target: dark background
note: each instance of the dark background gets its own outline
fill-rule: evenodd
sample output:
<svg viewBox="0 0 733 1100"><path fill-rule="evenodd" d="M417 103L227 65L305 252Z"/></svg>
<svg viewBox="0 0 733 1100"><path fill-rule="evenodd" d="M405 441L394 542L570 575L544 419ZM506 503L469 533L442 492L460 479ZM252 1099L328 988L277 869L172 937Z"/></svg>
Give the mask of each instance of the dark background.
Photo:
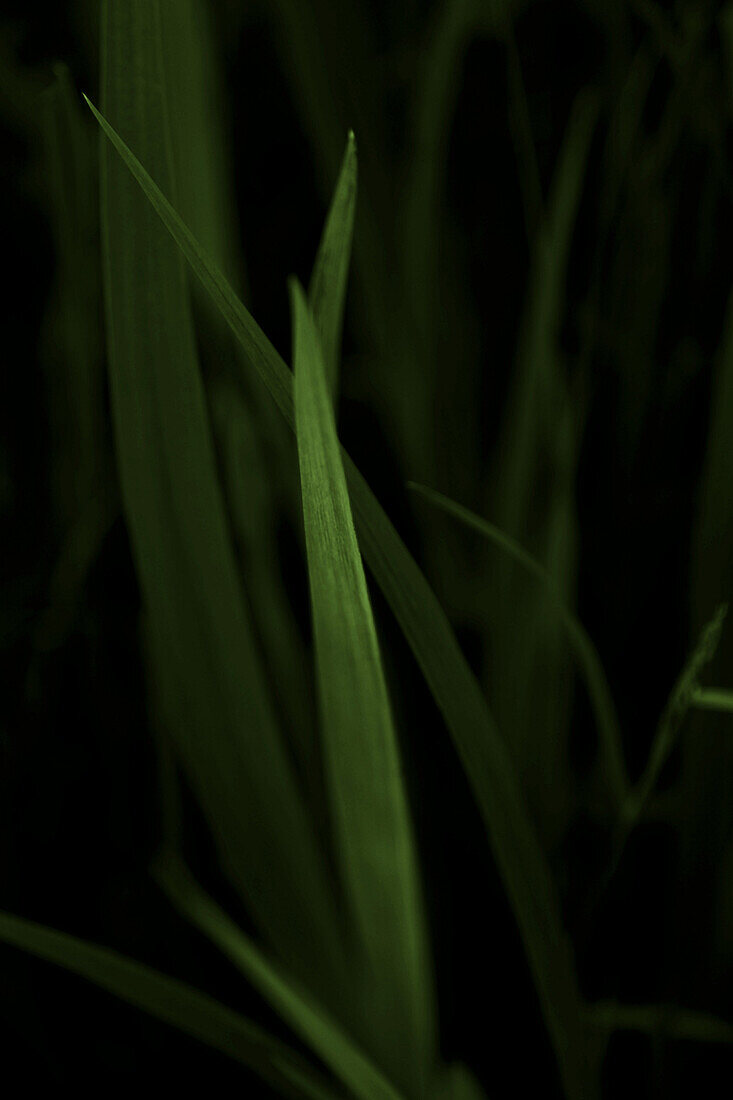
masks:
<svg viewBox="0 0 733 1100"><path fill-rule="evenodd" d="M588 84L599 94L600 116L572 245L562 339L572 370L584 371L589 384L576 494L579 523L578 609L604 660L624 727L630 772L641 772L656 720L703 617L690 595L691 549L716 360L724 331L733 229L730 119L733 82L717 5L539 1L516 5L512 39L523 75L541 190L547 192L573 99ZM63 608L63 629L44 631L63 533L55 487L57 422L47 321L59 272L38 119L38 102L56 61L66 61L76 86L95 95L98 85L94 5L6 3L0 18L0 173L3 258L0 462L2 705L0 709L0 897L3 908L115 947L193 982L278 1027L212 950L176 918L148 879L147 867L158 837L155 766L138 638L138 595L124 523L119 515L107 428L100 477L111 520L82 586ZM446 1054L472 1064L492 1097L560 1093L519 940L445 732L395 627L376 599L404 726L420 731L421 754L412 777L436 937ZM581 808L552 854L587 996L677 1004L733 1019L732 952L716 945L728 830L707 820L704 784L701 810L683 806L684 828L660 815L637 829L601 907L587 914L595 875L608 855L609 829ZM530 257L511 114L507 41L477 35L466 45L457 85L441 202L472 311L475 450L470 464L450 461L463 444L459 417L436 428L433 471L438 486L480 510L512 365ZM252 312L279 349L287 354L290 337L285 277L291 270L306 280L324 217L326 164L317 160L290 75L283 34L262 4L212 3L223 54L237 200ZM248 1080L245 1071L69 976L3 947L0 1040L5 1075L18 1071L25 1085L137 1083L225 1090ZM382 80L380 156L359 137L364 190L387 240L399 221L399 168L411 125L405 90L420 61L437 8L431 3L362 3L367 58ZM340 428L345 444L419 559L431 561L422 514L402 486L416 471L361 346L358 320L348 314ZM622 1034L612 1039L605 1067L607 1096L698 1096L733 1067L731 1048ZM604 240L601 213L614 111L634 58L647 47L655 62L641 122L641 139ZM577 697L573 725L574 767L583 772L590 721ZM339 54L338 18L317 2L325 54ZM482 638L456 615L458 634L477 669L483 661ZM342 89L332 93L345 126L372 109L365 93L358 111ZM714 755L732 732L723 724L711 739L710 768L725 777ZM205 836L193 826L192 843L203 866L210 862ZM470 562L483 549L464 533L460 550ZM682 764L675 755L662 782L672 790ZM441 402L462 399L449 371ZM302 569L283 542L285 567Z"/></svg>

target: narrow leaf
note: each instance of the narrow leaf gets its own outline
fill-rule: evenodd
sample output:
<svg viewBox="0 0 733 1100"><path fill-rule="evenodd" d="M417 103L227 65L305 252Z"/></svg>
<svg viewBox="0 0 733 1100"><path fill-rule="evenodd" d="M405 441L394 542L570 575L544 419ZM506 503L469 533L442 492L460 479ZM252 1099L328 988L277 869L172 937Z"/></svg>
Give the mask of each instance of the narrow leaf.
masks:
<svg viewBox="0 0 733 1100"><path fill-rule="evenodd" d="M323 739L342 875L364 959L367 993L363 1017L383 1048L379 1052L390 1069L408 1078L424 1070L432 1052L432 989L416 854L394 727L362 562L356 538L318 334L299 284L291 283L294 338L295 412Z"/></svg>
<svg viewBox="0 0 733 1100"><path fill-rule="evenodd" d="M627 829L635 822L646 804L656 785L658 777L676 742L680 729L690 707L694 702L699 685L699 676L702 670L713 658L718 646L724 620L727 613L727 606L722 604L702 632L697 644L688 659L671 693L658 724L645 769L636 787L629 797L624 815Z"/></svg>
<svg viewBox="0 0 733 1100"><path fill-rule="evenodd" d="M158 880L178 910L207 936L231 960L285 1021L359 1100L399 1100L399 1094L369 1059L320 1005L268 959L258 947L196 884L181 863L171 859L157 868Z"/></svg>
<svg viewBox="0 0 733 1100"><path fill-rule="evenodd" d="M518 922L568 1097L589 1100L597 1089L587 1062L580 1024L580 1000L569 943L563 930L553 882L520 794L513 768L477 683L462 654L442 608L423 575L356 467L344 452L343 459L359 544L364 556L400 624L445 719L485 823L499 871ZM90 103L100 125L241 342L250 361L291 427L294 421L292 373L212 261L206 255L164 195L113 128Z"/></svg>
<svg viewBox="0 0 733 1100"><path fill-rule="evenodd" d="M318 326L329 392L334 405L337 390L341 340L346 290L351 252L356 201L357 167L355 135L350 131L340 173L319 246L309 288L309 302Z"/></svg>
<svg viewBox="0 0 733 1100"><path fill-rule="evenodd" d="M165 724L216 838L225 869L241 893L255 921L292 964L325 976L337 950L339 937L325 868L275 719L234 557L218 478L181 257L109 143L102 142L103 247L111 398L123 502L152 639L153 679L159 683ZM161 41L167 22L177 16L173 5L153 0L107 3L103 5L103 94L111 115L143 153L166 188L175 188L168 121L170 110Z"/></svg>
<svg viewBox="0 0 733 1100"><path fill-rule="evenodd" d="M148 1014L180 1030L254 1070L265 1079L287 1089L287 1095L303 1095L323 1100L333 1096L327 1085L304 1060L257 1025L198 990L114 951L10 914L0 913L0 940L80 976Z"/></svg>
<svg viewBox="0 0 733 1100"><path fill-rule="evenodd" d="M706 1013L694 1012L671 1005L625 1005L614 1002L599 1002L588 1006L586 1011L589 1024L595 1029L609 1033L619 1030L635 1031L656 1037L686 1041L733 1044L733 1024Z"/></svg>
<svg viewBox="0 0 733 1100"><path fill-rule="evenodd" d="M426 499L472 529L478 532L518 563L541 583L545 592L554 604L585 679L588 695L595 712L606 768L614 773L613 787L625 795L629 792L624 760L621 734L613 698L600 657L591 639L580 620L567 606L553 579L542 565L538 562L516 541L499 528L435 490L413 483L408 486Z"/></svg>
<svg viewBox="0 0 733 1100"><path fill-rule="evenodd" d="M733 692L722 689L711 688L705 689L701 688L694 692L691 698L691 705L700 709L717 711L727 713L733 713Z"/></svg>

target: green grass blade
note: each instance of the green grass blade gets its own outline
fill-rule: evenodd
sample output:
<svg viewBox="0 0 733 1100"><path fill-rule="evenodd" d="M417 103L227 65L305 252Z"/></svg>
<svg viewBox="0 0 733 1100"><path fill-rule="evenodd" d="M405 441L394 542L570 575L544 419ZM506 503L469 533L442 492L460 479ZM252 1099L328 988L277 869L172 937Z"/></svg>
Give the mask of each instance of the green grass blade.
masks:
<svg viewBox="0 0 733 1100"><path fill-rule="evenodd" d="M484 1100L485 1094L477 1080L470 1070L464 1064L456 1063L446 1067L435 1095L443 1100Z"/></svg>
<svg viewBox="0 0 733 1100"><path fill-rule="evenodd" d="M459 521L477 531L523 567L525 571L536 578L552 601L563 624L585 679L588 695L595 712L606 767L613 776L612 787L625 797L628 793L628 781L624 761L620 728L613 698L600 657L592 641L580 620L567 606L553 579L542 565L538 562L516 541L499 528L435 490L410 482L409 487Z"/></svg>
<svg viewBox="0 0 733 1100"><path fill-rule="evenodd" d="M59 644L71 626L88 575L117 507L110 484L111 465L106 446L104 418L104 374L102 362L101 290L97 273L99 213L96 174L98 142L66 66L54 65L55 81L39 98L42 142L43 181L52 214L56 262L55 280L43 338L45 358L49 367L46 378L52 451L52 488L58 556L48 606L36 629L36 644L43 649Z"/></svg>
<svg viewBox="0 0 733 1100"><path fill-rule="evenodd" d="M299 284L292 281L295 412L323 739L341 870L363 960L367 991L364 1017L387 1067L415 1085L424 1092L424 1072L433 1055L433 996L416 851L389 700L363 568L356 537L318 333Z"/></svg>
<svg viewBox="0 0 733 1100"><path fill-rule="evenodd" d="M717 711L723 713L733 713L733 692L724 689L700 688L692 694L691 701L691 705L699 709Z"/></svg>
<svg viewBox="0 0 733 1100"><path fill-rule="evenodd" d="M680 729L699 688L699 677L702 670L714 657L718 646L727 609L727 605L721 605L701 634L697 644L684 666L660 718L644 772L628 800L625 815L628 828L638 817L655 788L659 775L677 740Z"/></svg>
<svg viewBox="0 0 733 1100"><path fill-rule="evenodd" d="M163 683L162 700L174 701L166 724L217 841L225 869L242 894L256 922L290 961L326 973L339 939L325 869L273 713L235 563L218 478L181 257L108 141L102 143L103 250L112 408L123 501L144 602L154 637L152 652L158 659L152 675ZM133 0L125 4L103 4L103 94L111 116L144 154L165 186L174 189L165 70L161 60L163 33L176 10L155 0Z"/></svg>
<svg viewBox="0 0 733 1100"><path fill-rule="evenodd" d="M161 864L156 871L157 878L177 909L231 960L288 1025L317 1055L359 1100L399 1100L400 1095L380 1071L321 1006L267 958L254 942L200 889L180 862L171 860Z"/></svg>
<svg viewBox="0 0 733 1100"><path fill-rule="evenodd" d="M243 265L239 247L239 229L228 154L228 142L223 123L225 117L225 97L219 72L224 70L215 45L209 5L203 0L160 0L166 44L162 55L170 101L174 106L169 115L172 160L182 215L207 251L212 255L234 286L241 287Z"/></svg>
<svg viewBox="0 0 733 1100"><path fill-rule="evenodd" d="M84 978L144 1012L214 1048L255 1071L270 1083L288 1088L287 1095L301 1095L323 1100L335 1096L324 1080L298 1055L257 1025L199 990L114 951L10 914L0 913L0 940Z"/></svg>
<svg viewBox="0 0 733 1100"><path fill-rule="evenodd" d="M317 322L329 391L335 404L338 380L342 328L356 205L357 161L355 137L352 130L348 135L347 145L333 198L320 242L309 286L308 294L310 305Z"/></svg>
<svg viewBox="0 0 733 1100"><path fill-rule="evenodd" d="M493 489L488 509L501 529L520 542L547 568L566 604L573 604L577 549L574 491L581 422L580 405L571 392L559 338L564 317L567 265L598 108L592 96L584 92L577 98L568 122L539 231L533 244L527 295L520 327L516 367L511 380L502 429L493 464ZM562 645L560 621L549 609L544 591L528 589L510 561L499 561L487 578L487 630L492 640L486 671L488 690L501 729L511 728L509 747L532 810L548 847L558 844L573 811L574 790L570 782L567 761L571 700L567 649ZM621 804L624 794L621 770L616 767L605 776L615 808Z"/></svg>
<svg viewBox="0 0 733 1100"><path fill-rule="evenodd" d="M641 1032L653 1037L687 1041L733 1044L733 1024L706 1013L694 1012L671 1005L625 1005L611 1001L596 1003L588 1006L586 1011L589 1025L600 1032L609 1034L614 1031L621 1030Z"/></svg>
<svg viewBox="0 0 733 1100"><path fill-rule="evenodd" d="M443 714L482 815L500 873L518 922L569 1098L594 1096L596 1087L586 1061L580 1022L580 1001L569 942L564 933L550 872L529 820L509 757L487 708L483 695L459 648L447 618L425 578L354 464L345 453L343 459L360 547L367 562L399 622ZM104 131L197 275L242 343L250 361L291 427L295 427L291 372L217 268L206 255L146 170L102 115L89 104Z"/></svg>

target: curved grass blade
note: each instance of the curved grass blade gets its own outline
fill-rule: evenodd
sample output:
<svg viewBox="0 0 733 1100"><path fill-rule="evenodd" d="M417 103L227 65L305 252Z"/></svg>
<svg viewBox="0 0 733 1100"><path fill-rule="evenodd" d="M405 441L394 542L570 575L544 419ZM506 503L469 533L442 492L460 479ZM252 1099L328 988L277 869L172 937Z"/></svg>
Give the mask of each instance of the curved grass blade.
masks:
<svg viewBox="0 0 733 1100"><path fill-rule="evenodd" d="M342 877L363 960L366 992L363 1017L384 1064L399 1081L412 1082L419 1095L425 1092L425 1073L433 1058L434 1029L433 994L416 850L381 657L353 521L318 332L299 283L290 282L293 318L295 414L323 740Z"/></svg>
<svg viewBox="0 0 733 1100"><path fill-rule="evenodd" d="M308 298L319 332L328 388L335 406L336 400L344 308L351 252L356 203L357 165L355 134L350 130L339 176L320 242L309 286Z"/></svg>
<svg viewBox="0 0 733 1100"><path fill-rule="evenodd" d="M311 1097L315 1100L328 1100L335 1095L317 1072L285 1044L275 1039L259 1026L197 989L116 952L22 918L0 912L0 940L84 978L144 1012L214 1048L258 1073L265 1080L287 1090L286 1095Z"/></svg>
<svg viewBox="0 0 733 1100"><path fill-rule="evenodd" d="M154 641L153 678L162 683L161 702L170 704L165 723L214 834L225 869L244 898L253 918L288 960L310 970L315 981L340 971L338 926L323 862L275 719L234 557L218 478L181 257L108 141L102 144L103 249L112 408L123 501L144 602ZM108 3L103 4L103 94L111 115L145 155L166 187L175 188L168 119L169 107L162 53L163 20L175 19L175 6L152 0Z"/></svg>
<svg viewBox="0 0 733 1100"><path fill-rule="evenodd" d="M303 991L269 960L253 941L199 888L180 861L172 859L160 863L156 870L156 877L176 908L229 958L286 1022L359 1100L400 1100L400 1095L380 1071L321 1006Z"/></svg>
<svg viewBox="0 0 733 1100"><path fill-rule="evenodd" d="M359 545L365 558L401 626L444 717L485 824L496 862L519 926L568 1097L588 1100L597 1094L594 1070L587 1063L580 1018L580 999L570 946L564 933L551 874L529 820L509 757L478 685L461 652L445 614L425 578L353 462L342 453ZM103 130L244 347L248 359L291 427L295 427L291 372L213 262L207 256L148 173L104 117L89 103Z"/></svg>
<svg viewBox="0 0 733 1100"><path fill-rule="evenodd" d="M560 617L585 679L589 698L593 706L600 736L605 766L613 777L612 786L625 798L628 793L628 781L624 761L620 728L612 695L600 657L590 637L581 622L567 607L551 576L522 546L499 528L435 490L415 483L409 483L409 488L459 521L475 530L512 558L541 583Z"/></svg>

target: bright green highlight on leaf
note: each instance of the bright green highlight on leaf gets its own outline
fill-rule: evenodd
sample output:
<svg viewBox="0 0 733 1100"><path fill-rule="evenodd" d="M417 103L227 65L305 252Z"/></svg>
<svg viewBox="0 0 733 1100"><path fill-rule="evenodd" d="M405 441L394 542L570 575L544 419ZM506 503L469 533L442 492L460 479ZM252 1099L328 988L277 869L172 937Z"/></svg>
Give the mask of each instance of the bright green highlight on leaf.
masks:
<svg viewBox="0 0 733 1100"><path fill-rule="evenodd" d="M432 1057L432 990L415 849L396 738L373 618L354 526L317 329L298 282L290 282L294 336L295 412L323 738L342 876L346 885L347 899L356 927L366 985L364 1019L377 1034L388 1037L383 1055L398 1073L414 1072Z"/></svg>

